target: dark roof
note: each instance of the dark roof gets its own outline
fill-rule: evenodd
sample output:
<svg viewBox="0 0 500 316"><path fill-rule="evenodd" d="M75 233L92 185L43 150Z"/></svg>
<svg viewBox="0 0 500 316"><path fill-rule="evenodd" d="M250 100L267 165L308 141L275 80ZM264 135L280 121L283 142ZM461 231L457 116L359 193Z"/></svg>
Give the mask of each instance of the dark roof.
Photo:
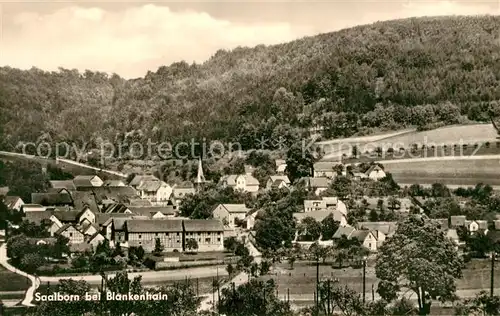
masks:
<svg viewBox="0 0 500 316"><path fill-rule="evenodd" d="M109 204L103 207L101 210L102 213L123 213L128 209L129 209L128 207L121 203L116 203L112 204Z"/></svg>
<svg viewBox="0 0 500 316"><path fill-rule="evenodd" d="M77 175L73 180L74 185L78 188L82 187L91 187L93 186L91 182L92 179L98 176L94 175Z"/></svg>
<svg viewBox="0 0 500 316"><path fill-rule="evenodd" d="M194 219L190 220L184 220L184 229L187 231L192 232L203 231L205 232L210 231L214 231L218 232L220 231L224 231L224 228L222 222L218 220L210 219L205 220L201 219Z"/></svg>
<svg viewBox="0 0 500 316"><path fill-rule="evenodd" d="M77 252L85 252L92 249L92 245L88 244L90 243L83 242L85 243L71 244L69 245L70 251L74 253Z"/></svg>
<svg viewBox="0 0 500 316"><path fill-rule="evenodd" d="M126 221L126 228L129 233L152 232L182 232L182 220L136 220L132 219Z"/></svg>
<svg viewBox="0 0 500 316"><path fill-rule="evenodd" d="M332 238L337 239L335 238L340 238L343 236L350 237L350 235L356 230L352 227L348 226L340 226L335 233L332 237Z"/></svg>
<svg viewBox="0 0 500 316"><path fill-rule="evenodd" d="M80 209L84 208L86 206L90 208L92 212L97 213L99 212L99 207L95 198L91 191L74 191L72 194L75 208Z"/></svg>
<svg viewBox="0 0 500 316"><path fill-rule="evenodd" d="M101 226L102 225L110 219L117 218L129 218L133 215L132 214L116 213L97 213L96 216L96 223Z"/></svg>
<svg viewBox="0 0 500 316"><path fill-rule="evenodd" d="M155 206L151 207L130 207L128 208L133 214L140 215L148 216L156 214L158 212L160 212L165 215L174 215L176 212L173 206L164 206L166 207L158 206Z"/></svg>
<svg viewBox="0 0 500 316"><path fill-rule="evenodd" d="M69 191L76 190L75 184L74 184L73 180L52 180L51 182L50 180L51 187L55 189L64 189L62 188L69 190Z"/></svg>
<svg viewBox="0 0 500 316"><path fill-rule="evenodd" d="M73 205L73 201L71 195L66 193L32 193L31 196L31 200L33 204L39 204L45 206L50 206L69 205Z"/></svg>
<svg viewBox="0 0 500 316"><path fill-rule="evenodd" d="M370 233L370 231L368 230L356 230L358 231L354 231L350 236L351 239L356 239L360 241L361 242L363 242Z"/></svg>
<svg viewBox="0 0 500 316"><path fill-rule="evenodd" d="M3 202L7 207L9 209L13 208L16 202L20 199L22 199L18 196L5 196L3 200Z"/></svg>
<svg viewBox="0 0 500 316"><path fill-rule="evenodd" d="M35 224L40 225L42 221L46 219L48 220L53 214L53 212L51 211L42 211L38 212L29 212L25 213L25 215L24 220L35 223Z"/></svg>
<svg viewBox="0 0 500 316"><path fill-rule="evenodd" d="M82 211L56 211L52 214L62 222L76 222L81 212Z"/></svg>
<svg viewBox="0 0 500 316"><path fill-rule="evenodd" d="M102 187L87 187L79 189L79 191L85 191L89 192L94 193L98 203L102 203L103 200L112 200L117 203L128 203L130 199L138 198L139 196L136 190L130 186L114 187L106 187L100 186Z"/></svg>

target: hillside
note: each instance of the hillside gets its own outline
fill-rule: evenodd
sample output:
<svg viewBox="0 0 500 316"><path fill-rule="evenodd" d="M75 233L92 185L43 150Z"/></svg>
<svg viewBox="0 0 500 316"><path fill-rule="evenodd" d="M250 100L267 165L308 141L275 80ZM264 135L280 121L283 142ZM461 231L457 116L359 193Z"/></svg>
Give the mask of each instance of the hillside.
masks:
<svg viewBox="0 0 500 316"><path fill-rule="evenodd" d="M0 70L0 147L9 151L19 143L46 139L71 141L81 145L89 142L96 145L100 138L116 142L124 140L145 141L148 137L155 141L176 141L193 137L241 142L245 149L256 147L256 139L284 137L290 141L298 137L303 130L324 125L323 137L328 138L364 135L374 131L391 130L413 126L424 128L486 120L488 110L500 115L500 38L500 17L443 17L410 19L375 23L268 47L238 48L232 51L218 51L210 60L200 65L179 62L149 73L143 78L131 80L89 71L81 74L74 70L47 72L36 69L25 71L5 67Z"/></svg>

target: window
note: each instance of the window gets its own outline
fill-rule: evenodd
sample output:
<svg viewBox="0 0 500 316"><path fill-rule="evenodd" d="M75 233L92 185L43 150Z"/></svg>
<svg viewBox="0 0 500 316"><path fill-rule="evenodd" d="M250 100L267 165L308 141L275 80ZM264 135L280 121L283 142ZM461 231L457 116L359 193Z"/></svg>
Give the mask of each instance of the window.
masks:
<svg viewBox="0 0 500 316"><path fill-rule="evenodd" d="M372 244L370 242L368 245L368 248L371 248L372 246Z"/></svg>
<svg viewBox="0 0 500 316"><path fill-rule="evenodd" d="M217 238L217 242L220 242L221 240L221 238Z"/></svg>
<svg viewBox="0 0 500 316"><path fill-rule="evenodd" d="M201 238L198 238L198 242L201 242Z"/></svg>
<svg viewBox="0 0 500 316"><path fill-rule="evenodd" d="M72 237L73 237L73 233L69 233L69 236Z"/></svg>
<svg viewBox="0 0 500 316"><path fill-rule="evenodd" d="M141 239L141 234L139 234L138 238Z"/></svg>
<svg viewBox="0 0 500 316"><path fill-rule="evenodd" d="M156 233L155 236L158 236L158 233Z"/></svg>
<svg viewBox="0 0 500 316"><path fill-rule="evenodd" d="M166 235L168 238L169 234L170 233L165 233L165 237Z"/></svg>
<svg viewBox="0 0 500 316"><path fill-rule="evenodd" d="M176 242L179 243L180 243L180 240L178 238Z"/></svg>
<svg viewBox="0 0 500 316"><path fill-rule="evenodd" d="M177 233L177 236L179 236L179 233Z"/></svg>
<svg viewBox="0 0 500 316"><path fill-rule="evenodd" d="M205 242L208 243L210 243L211 239L212 238L205 238Z"/></svg>
<svg viewBox="0 0 500 316"><path fill-rule="evenodd" d="M142 242L139 242L139 245L142 245Z"/></svg>

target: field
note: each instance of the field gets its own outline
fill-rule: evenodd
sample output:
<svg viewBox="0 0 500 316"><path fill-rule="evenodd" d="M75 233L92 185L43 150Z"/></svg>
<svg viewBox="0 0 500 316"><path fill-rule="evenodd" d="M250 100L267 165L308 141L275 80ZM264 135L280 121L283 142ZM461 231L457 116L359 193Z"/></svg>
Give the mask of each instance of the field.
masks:
<svg viewBox="0 0 500 316"><path fill-rule="evenodd" d="M417 183L424 184L430 184L438 182L451 185L456 185L471 186L481 182L487 184L494 186L500 186L500 158L493 158L491 159L484 159L470 160L472 159L460 160L414 161L391 162L384 165L385 170L391 173L396 182L400 183L409 184Z"/></svg>
<svg viewBox="0 0 500 316"><path fill-rule="evenodd" d="M294 265L294 270L289 270L289 264L284 264L278 265L274 270L271 275L264 276L263 279L274 279L278 286L278 294L281 296L290 293L290 300L296 299L301 300L309 298L313 299L316 283L316 265L303 262L299 262ZM457 280L457 290L474 290L483 289L488 290L490 286L490 268L488 265L489 261L481 261L479 265L469 263L468 268L474 265L473 269L467 269L463 270L464 278ZM341 285L346 285L358 292L362 292L362 269L354 269L350 268L338 269L334 269L327 265L320 265L320 278L337 278ZM371 296L372 285L375 291L378 281L375 276L374 267L366 267L366 290L367 296ZM497 263L494 279L495 288L500 288L500 267Z"/></svg>
<svg viewBox="0 0 500 316"><path fill-rule="evenodd" d="M24 291L28 289L30 285L29 279L14 273L7 270L2 266L0 266L0 292Z"/></svg>

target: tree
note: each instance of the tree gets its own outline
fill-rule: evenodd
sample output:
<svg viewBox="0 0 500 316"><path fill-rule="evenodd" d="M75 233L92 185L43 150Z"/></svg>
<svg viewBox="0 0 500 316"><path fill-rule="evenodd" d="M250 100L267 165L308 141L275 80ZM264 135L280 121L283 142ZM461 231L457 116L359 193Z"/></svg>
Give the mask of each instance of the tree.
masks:
<svg viewBox="0 0 500 316"><path fill-rule="evenodd" d="M191 238L186 241L186 248L190 251L196 252L196 251L198 248L198 243L195 239Z"/></svg>
<svg viewBox="0 0 500 316"><path fill-rule="evenodd" d="M36 272L38 268L42 267L45 263L45 258L41 255L37 253L26 253L22 258L20 264L24 271L31 274Z"/></svg>
<svg viewBox="0 0 500 316"><path fill-rule="evenodd" d="M467 299L462 302L456 306L455 311L455 315L471 316L471 315L475 316L486 315L491 316L500 314L500 296L490 296L486 291L482 291L477 294L475 298L471 299Z"/></svg>
<svg viewBox="0 0 500 316"><path fill-rule="evenodd" d="M227 271L230 278L231 278L231 277L234 272L234 268L232 264L230 263L229 263L226 268Z"/></svg>
<svg viewBox="0 0 500 316"><path fill-rule="evenodd" d="M351 194L351 188L352 184L350 179L344 176L337 176L331 185L332 193L340 199L344 199Z"/></svg>
<svg viewBox="0 0 500 316"><path fill-rule="evenodd" d="M286 167L285 172L291 181L294 182L298 179L308 176L312 175L313 166L315 159L313 155L309 149L302 147L302 144L294 144L287 150Z"/></svg>
<svg viewBox="0 0 500 316"><path fill-rule="evenodd" d="M452 241L446 238L443 232L438 228L438 224L428 218L413 215L399 225L393 237L385 242L379 249L376 264L376 275L380 280L377 291L387 302L395 299L399 290L406 288L417 293L420 314L429 314L431 299L438 299L442 301L454 299L456 287L455 279L461 277L463 262L458 254Z"/></svg>
<svg viewBox="0 0 500 316"><path fill-rule="evenodd" d="M155 243L155 247L153 251L153 253L157 256L161 255L164 249L163 245L161 244L161 240L158 238L156 238ZM197 246L196 247L197 249Z"/></svg>
<svg viewBox="0 0 500 316"><path fill-rule="evenodd" d="M335 309L338 309L344 316L367 315L366 307L363 303L359 294L355 291L346 286L344 287L340 286L337 282L322 281L319 286L319 292L320 310L326 314L329 310L332 314Z"/></svg>
<svg viewBox="0 0 500 316"><path fill-rule="evenodd" d="M324 218L321 222L321 230L322 240L331 240L333 236L338 229L340 225L340 222L334 220L333 214L331 214Z"/></svg>
<svg viewBox="0 0 500 316"><path fill-rule="evenodd" d="M314 218L310 217L305 217L301 222L300 227L299 225L300 233L303 234L306 238L306 240L311 241L318 240L321 234L321 226Z"/></svg>
<svg viewBox="0 0 500 316"><path fill-rule="evenodd" d="M290 266L290 269L293 270L293 268L294 264L297 259L295 255L296 254L291 253L288 257L288 262Z"/></svg>
<svg viewBox="0 0 500 316"><path fill-rule="evenodd" d="M285 302L281 302L276 295L276 287L274 282L272 279L264 282L253 278L251 281L238 287L235 289L225 288L222 290L220 304L218 307L220 313L229 316L245 316L262 315L285 316L291 315L291 312L289 304Z"/></svg>

